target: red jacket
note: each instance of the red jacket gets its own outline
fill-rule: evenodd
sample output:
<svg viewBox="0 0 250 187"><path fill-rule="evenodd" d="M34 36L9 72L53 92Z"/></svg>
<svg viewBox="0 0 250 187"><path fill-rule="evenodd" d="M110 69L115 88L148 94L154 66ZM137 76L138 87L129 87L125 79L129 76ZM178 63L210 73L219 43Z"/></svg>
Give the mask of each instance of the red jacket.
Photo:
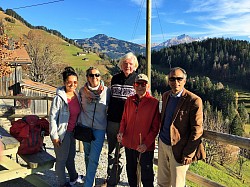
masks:
<svg viewBox="0 0 250 187"><path fill-rule="evenodd" d="M159 131L160 121L159 105L159 101L147 93L141 100L139 103L137 94L128 98L125 103L122 119L120 124L120 128L119 132L123 134L122 143L125 147L136 150L140 142L140 133L141 135L141 144L145 144L147 147L147 151L153 151L155 148L155 139Z"/></svg>

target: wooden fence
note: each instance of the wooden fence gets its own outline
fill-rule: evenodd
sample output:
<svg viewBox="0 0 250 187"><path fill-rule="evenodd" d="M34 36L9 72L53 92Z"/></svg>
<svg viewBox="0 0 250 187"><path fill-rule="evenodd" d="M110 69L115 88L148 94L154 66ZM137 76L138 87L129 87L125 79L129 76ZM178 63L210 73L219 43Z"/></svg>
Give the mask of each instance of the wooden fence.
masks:
<svg viewBox="0 0 250 187"><path fill-rule="evenodd" d="M36 97L32 96L0 96L0 99L4 99L5 100L9 99L14 100L20 100L18 101L25 100L44 100L48 102L46 102L47 107L46 105L47 110L46 114L35 114L39 116L39 117L43 117L48 118L49 115L50 103L52 101L53 97L43 96L34 96ZM24 114L18 114L9 112L5 112L7 113L0 115L0 118L6 118L11 119L16 118L20 118L24 116Z"/></svg>
<svg viewBox="0 0 250 187"><path fill-rule="evenodd" d="M204 130L203 138L215 141L233 145L243 148L248 149L250 149L250 138L246 138L233 135L229 134L222 133L206 130ZM187 179L201 186L210 187L223 187L223 185L221 185L215 182L198 175L188 171L187 174ZM53 99L52 97L41 97L21 96L0 96L0 99L21 99L40 100L47 100L47 103ZM22 114L17 115L17 114L8 115L4 114L6 115L0 115L0 118L17 118L25 116ZM49 113L48 109L47 114L39 117L48 117ZM155 163L157 164L157 159L155 159Z"/></svg>

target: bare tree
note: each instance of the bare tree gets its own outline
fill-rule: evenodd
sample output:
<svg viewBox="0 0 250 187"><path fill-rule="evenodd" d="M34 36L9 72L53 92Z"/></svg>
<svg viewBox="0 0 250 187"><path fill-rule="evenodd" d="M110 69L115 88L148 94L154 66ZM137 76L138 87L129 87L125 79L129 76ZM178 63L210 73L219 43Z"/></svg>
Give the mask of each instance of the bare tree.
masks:
<svg viewBox="0 0 250 187"><path fill-rule="evenodd" d="M32 64L29 68L29 77L32 81L55 85L58 81L59 74L60 74L62 69L65 65L61 63L62 49L58 48L58 45L54 44L57 42L53 37L49 37L43 34L40 33L43 31L36 30L32 30L28 33L27 40L28 38L28 43L26 47L27 51L29 55L32 60Z"/></svg>
<svg viewBox="0 0 250 187"><path fill-rule="evenodd" d="M8 37L7 35L2 33L3 28L2 27L1 25L0 28L0 77L2 77L10 74L11 72L10 66L9 65L8 60L11 55L11 53L3 46L7 46L8 44Z"/></svg>

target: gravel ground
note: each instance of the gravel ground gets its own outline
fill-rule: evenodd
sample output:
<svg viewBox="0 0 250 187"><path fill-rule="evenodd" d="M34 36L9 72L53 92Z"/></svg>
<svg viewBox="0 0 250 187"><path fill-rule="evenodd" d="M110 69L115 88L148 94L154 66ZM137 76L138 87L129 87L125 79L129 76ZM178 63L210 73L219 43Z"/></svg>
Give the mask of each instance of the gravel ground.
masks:
<svg viewBox="0 0 250 187"><path fill-rule="evenodd" d="M98 186L102 184L106 178L107 164L107 159L108 155L107 148L107 143L104 143L104 144L99 161L98 169L97 170L95 180L95 185ZM77 151L75 159L76 167L78 173L84 175L85 177L85 170L84 153L79 152L78 147L79 149L78 140L77 143ZM54 179L56 179L55 168L51 168L53 169L44 172L40 177L44 180L48 182L52 186L57 186L57 180ZM121 180L117 187L128 186L127 177L125 167L124 168L121 174ZM46 138L45 142L46 144L47 150L51 155L55 156L53 149L53 146L49 138ZM154 186L157 186L156 180L155 176ZM80 184L74 185L78 187L83 186ZM157 173L155 170L155 174Z"/></svg>
<svg viewBox="0 0 250 187"><path fill-rule="evenodd" d="M104 144L99 161L99 163L98 168L96 173L95 182L96 186L97 186L101 185L104 181L106 177L107 165L107 146L108 145ZM85 170L84 153L79 152L79 148L78 141L77 142L76 148L77 150L75 160L76 165L76 169L78 173L85 176L86 172ZM58 184L56 179L55 168L54 166L53 168L42 173L40 175L41 178L52 186L57 186ZM46 137L45 141L47 149L47 152L54 156L55 156L52 143L49 137ZM117 186L128 186L126 173L124 168L121 177L121 183ZM77 184L74 186L82 186L81 184Z"/></svg>
<svg viewBox="0 0 250 187"><path fill-rule="evenodd" d="M103 183L106 178L107 164L107 143L104 143L104 144L99 161L98 169L97 170L95 180L95 187L99 186ZM54 187L58 186L57 179L55 171L55 166L49 170L44 171L36 174L38 176L49 184ZM86 172L85 170L84 153L79 152L79 148L78 141L76 146L77 150L75 160L76 165L76 169L78 173L85 176ZM0 183L0 187L33 187L35 186L31 184L22 179L19 179L21 178L9 181L2 183ZM52 143L49 137L45 137L44 143L45 141L46 145L46 151L52 155L55 156ZM129 186L127 181L127 177L125 167L124 168L121 174L121 180L119 184L116 186L120 187L125 186ZM84 185L80 184L76 184L75 187L81 187ZM158 186L156 184L156 176L155 177L154 186ZM156 170L155 169L155 173L156 175ZM153 168L156 169L156 167ZM20 161L21 157L19 160Z"/></svg>

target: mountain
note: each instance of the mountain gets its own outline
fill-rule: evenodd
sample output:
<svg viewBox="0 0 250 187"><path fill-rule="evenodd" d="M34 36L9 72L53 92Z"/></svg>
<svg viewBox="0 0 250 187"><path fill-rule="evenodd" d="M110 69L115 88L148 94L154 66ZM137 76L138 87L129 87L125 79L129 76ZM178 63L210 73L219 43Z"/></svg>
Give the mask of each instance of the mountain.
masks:
<svg viewBox="0 0 250 187"><path fill-rule="evenodd" d="M0 10L0 26L3 25L3 28L8 28L4 30L8 37L15 41L19 41L21 37L21 39L27 44L28 41L26 39L30 31L38 33L44 40L53 41L54 46L61 54L62 60L61 58L60 63L67 65L73 66L75 68L84 70L91 66L96 66L104 74L110 71L107 68L105 63L100 63L101 59L97 54L92 52L88 53L84 57L76 54L84 52L81 48L80 48L65 40L66 37L62 38L58 31L54 32L48 32L49 29L41 29L43 26L36 27L32 26L28 23L24 23L22 18L18 14L14 13L15 17L5 14L5 12Z"/></svg>
<svg viewBox="0 0 250 187"><path fill-rule="evenodd" d="M93 49L106 54L111 58L118 58L127 53L128 52L133 52L136 54L145 54L145 49L146 51L145 45L141 45L126 41L121 40L111 37L108 36L104 34L99 34L95 36L90 38L82 39L75 39L75 40L78 44L84 48L93 48ZM168 47L184 43L190 43L194 41L198 41L202 40L198 38L193 38L187 35L184 34L170 39L160 44L152 44L152 50L156 50L157 51L165 47Z"/></svg>
<svg viewBox="0 0 250 187"><path fill-rule="evenodd" d="M99 34L95 36L90 38L82 39L77 39L75 40L78 44L84 48L89 48L89 47L93 48L93 49L106 54L111 58L118 58L125 54L129 52L133 52L136 54L146 53L145 52L145 47L141 46L141 45L130 42L117 39L112 37L108 37L107 35L103 34Z"/></svg>
<svg viewBox="0 0 250 187"><path fill-rule="evenodd" d="M184 43L190 43L196 41L201 41L201 39L199 38L193 38L185 34L178 36L170 39L156 46L152 47L152 50L156 50L157 51L163 48L168 47L175 45L181 44Z"/></svg>

